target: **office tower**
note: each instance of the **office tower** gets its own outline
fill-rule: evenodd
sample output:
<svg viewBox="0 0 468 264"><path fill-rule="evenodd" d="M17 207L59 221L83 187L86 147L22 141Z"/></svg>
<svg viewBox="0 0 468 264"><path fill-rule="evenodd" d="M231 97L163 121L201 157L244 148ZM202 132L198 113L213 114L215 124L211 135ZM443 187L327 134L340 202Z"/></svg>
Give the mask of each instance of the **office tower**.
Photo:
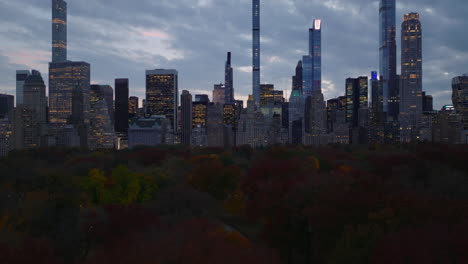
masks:
<svg viewBox="0 0 468 264"><path fill-rule="evenodd" d="M331 142L335 143L344 144L349 144L349 127L346 121L346 99L345 95L340 97L331 99L327 101L327 126L328 132L331 136Z"/></svg>
<svg viewBox="0 0 468 264"><path fill-rule="evenodd" d="M216 104L224 105L226 102L226 90L224 84L220 83L222 84L216 84L214 85L213 94L213 103Z"/></svg>
<svg viewBox="0 0 468 264"><path fill-rule="evenodd" d="M302 87L303 89L303 70L302 61L300 60L297 65L295 70L295 74L292 78L292 90L295 91L297 90L298 91L302 94L303 92Z"/></svg>
<svg viewBox="0 0 468 264"><path fill-rule="evenodd" d="M382 84L379 80L377 71L372 71L371 76L371 105L372 119L374 123L381 123L384 121L383 110L383 95Z"/></svg>
<svg viewBox="0 0 468 264"><path fill-rule="evenodd" d="M193 101L192 119L193 117L192 124L192 128L201 127L205 128L207 124L207 109L209 102L205 101L195 101L194 103Z"/></svg>
<svg viewBox="0 0 468 264"><path fill-rule="evenodd" d="M253 36L253 46L252 50L253 56L252 54L253 62L253 93L255 104L259 105L260 103L260 45L260 0L252 0L252 6L253 4L252 12L253 32L252 30Z"/></svg>
<svg viewBox="0 0 468 264"><path fill-rule="evenodd" d="M90 64L83 62L75 62L67 61L69 62L49 63L49 114L50 122L54 124L62 125L66 124L72 113L72 98L73 88L79 87L84 97L84 102L83 111L85 122L89 121L88 113L89 111L89 103L90 99L89 95L90 89Z"/></svg>
<svg viewBox="0 0 468 264"><path fill-rule="evenodd" d="M0 117L0 157L4 157L8 155L9 152L13 150L14 145L13 144L13 136L12 125L11 120L5 119L1 119Z"/></svg>
<svg viewBox="0 0 468 264"><path fill-rule="evenodd" d="M274 85L272 84L261 84L260 87L260 106L269 106L267 105L274 106L281 105L285 100L283 96L283 91L275 90L274 89Z"/></svg>
<svg viewBox="0 0 468 264"><path fill-rule="evenodd" d="M189 91L183 90L181 96L181 118L180 116L181 122L181 144L186 145L191 145L192 127L193 118L192 111L192 96Z"/></svg>
<svg viewBox="0 0 468 264"><path fill-rule="evenodd" d="M199 95L195 95L195 102L202 102L209 103L210 101L208 95L204 94L197 94Z"/></svg>
<svg viewBox="0 0 468 264"><path fill-rule="evenodd" d="M423 104L423 112L430 112L434 110L433 107L433 99L432 95L427 95L426 92L422 92Z"/></svg>
<svg viewBox="0 0 468 264"><path fill-rule="evenodd" d="M117 133L126 134L128 129L129 115L129 80L125 78L121 79L115 79L115 116L114 121L115 119L115 130Z"/></svg>
<svg viewBox="0 0 468 264"><path fill-rule="evenodd" d="M294 145L298 145L303 143L303 135L305 107L305 97L297 90L292 92L289 103L289 143Z"/></svg>
<svg viewBox="0 0 468 264"><path fill-rule="evenodd" d="M401 40L401 72L400 103L400 112L399 116L400 124L402 129L400 139L404 142L409 142L419 137L419 130L421 123L423 109L422 86L422 31L418 13L405 14L402 25Z"/></svg>
<svg viewBox="0 0 468 264"><path fill-rule="evenodd" d="M52 62L63 62L67 61L67 3L62 0L52 0Z"/></svg>
<svg viewBox="0 0 468 264"><path fill-rule="evenodd" d="M115 147L116 137L111 117L113 116L113 112L109 113L108 100L109 102L109 88L113 91L108 85L93 85L91 88L90 99L91 97L90 108L90 115L89 138L89 147L91 150L102 149L112 149Z"/></svg>
<svg viewBox="0 0 468 264"><path fill-rule="evenodd" d="M350 78L346 79L346 100L347 98L346 107L346 119L348 123L349 123L351 127L359 127L359 109L366 108L368 107L368 77L360 77L358 78Z"/></svg>
<svg viewBox="0 0 468 264"><path fill-rule="evenodd" d="M23 89L24 83L26 79L31 73L29 70L17 70L16 73L16 105L19 105L23 103Z"/></svg>
<svg viewBox="0 0 468 264"><path fill-rule="evenodd" d="M91 85L90 87L91 95L93 92L95 97L96 96L105 100L108 112L108 114L110 118L112 126L114 126L114 92L113 88L109 85Z"/></svg>
<svg viewBox="0 0 468 264"><path fill-rule="evenodd" d="M388 116L394 120L396 120L398 116L398 92L399 94L398 84L396 77L396 21L395 23L396 15L396 7L395 0L380 0L379 17L379 34L380 48L379 52L380 76L380 80L382 84L383 96L383 110Z"/></svg>
<svg viewBox="0 0 468 264"><path fill-rule="evenodd" d="M315 92L321 92L321 24L322 24L321 20L315 19L313 25L313 27L309 29L309 53L307 56L303 56L302 64L303 70L303 94L307 96L311 96Z"/></svg>
<svg viewBox="0 0 468 264"><path fill-rule="evenodd" d="M289 102L285 102L283 103L282 104L281 116L282 118L281 122L282 128L287 129L289 128Z"/></svg>
<svg viewBox="0 0 468 264"><path fill-rule="evenodd" d="M462 143L466 145L467 135L463 130L465 125L463 121L463 117L464 113L458 114L454 106L450 105L445 105L436 115L432 129L433 135L433 142L447 144L458 144Z"/></svg>
<svg viewBox="0 0 468 264"><path fill-rule="evenodd" d="M11 115L14 107L14 95L0 94L0 119L4 119L6 118L11 119Z"/></svg>
<svg viewBox="0 0 468 264"><path fill-rule="evenodd" d="M231 65L231 52L228 52L227 57L227 59L225 67L225 90L226 88L225 96L226 94L225 102L228 103L234 103L234 96L233 77L233 69Z"/></svg>
<svg viewBox="0 0 468 264"><path fill-rule="evenodd" d="M23 105L29 109L34 113L36 122L40 126L45 126L47 122L47 113L46 115L47 108L46 93L46 89L41 73L35 70L32 70L32 74L28 76L24 83L24 87L23 94L24 96L23 101Z"/></svg>
<svg viewBox="0 0 468 264"><path fill-rule="evenodd" d="M133 117L134 117L138 114L139 104L139 98L134 96L131 96L129 99L129 114Z"/></svg>
<svg viewBox="0 0 468 264"><path fill-rule="evenodd" d="M150 70L146 71L146 95L147 113L151 115L163 115L171 121L171 125L174 132L177 132L177 120L178 94L178 72L175 70L157 69L155 70Z"/></svg>
<svg viewBox="0 0 468 264"><path fill-rule="evenodd" d="M456 113L460 116L463 127L463 143L468 143L466 142L468 135L468 74L464 75L453 78L452 83L452 98L453 106L456 111Z"/></svg>
<svg viewBox="0 0 468 264"><path fill-rule="evenodd" d="M207 109L207 123L206 127L207 137L207 147L217 147L219 148L224 147L224 137L225 133L223 115L223 105L213 103L209 103Z"/></svg>
<svg viewBox="0 0 468 264"><path fill-rule="evenodd" d="M257 105L253 96L249 94L249 98L247 102L247 108L243 110L240 116L238 123L238 128L236 134L236 145L239 146L245 145L249 145L254 148L266 146L268 143L268 132L266 120L265 116L261 112L257 110Z"/></svg>

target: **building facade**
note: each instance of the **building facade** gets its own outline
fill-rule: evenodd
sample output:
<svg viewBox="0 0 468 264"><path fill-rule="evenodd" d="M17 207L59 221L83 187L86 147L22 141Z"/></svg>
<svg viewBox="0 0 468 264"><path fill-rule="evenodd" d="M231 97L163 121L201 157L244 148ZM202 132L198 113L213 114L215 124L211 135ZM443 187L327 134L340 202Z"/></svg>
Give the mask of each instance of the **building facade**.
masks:
<svg viewBox="0 0 468 264"><path fill-rule="evenodd" d="M183 90L181 96L181 115L180 120L181 118L181 144L189 146L190 144L191 146L192 129L193 125L192 123L193 121L193 117L192 113L193 109L192 102L192 96L189 91Z"/></svg>
<svg viewBox="0 0 468 264"><path fill-rule="evenodd" d="M468 74L464 75L453 78L452 83L452 98L453 106L456 111L456 113L460 116L462 125L463 133L463 137L464 143L468 143L467 141L468 135Z"/></svg>
<svg viewBox="0 0 468 264"><path fill-rule="evenodd" d="M260 75L261 77L260 70L260 51L261 53L260 44L260 0L252 0L252 38L253 42L252 45L252 49L253 81L253 93L254 99L256 104L260 104Z"/></svg>
<svg viewBox="0 0 468 264"><path fill-rule="evenodd" d="M231 52L228 52L227 56L227 60L225 66L225 90L226 88L225 97L225 102L228 103L234 103L234 93L233 74L233 69L231 63Z"/></svg>
<svg viewBox="0 0 468 264"><path fill-rule="evenodd" d="M67 3L62 0L52 0L52 62L67 62Z"/></svg>
<svg viewBox="0 0 468 264"><path fill-rule="evenodd" d="M175 70L158 69L154 70L146 70L146 103L147 113L151 115L164 115L171 123L172 129L177 133L177 110L179 97L178 90L178 72Z"/></svg>
<svg viewBox="0 0 468 264"><path fill-rule="evenodd" d="M0 119L4 119L7 118L12 119L10 118L9 118L12 113L14 106L14 95L0 94Z"/></svg>
<svg viewBox="0 0 468 264"><path fill-rule="evenodd" d="M302 63L303 71L303 95L310 96L314 94L314 92L321 91L321 32L322 20L314 19L313 27L309 29L309 54L303 57Z"/></svg>
<svg viewBox="0 0 468 264"><path fill-rule="evenodd" d="M115 79L115 110L114 114L115 126L115 132L122 134L126 134L128 130L129 124L129 80L125 78Z"/></svg>
<svg viewBox="0 0 468 264"><path fill-rule="evenodd" d="M396 49L396 5L395 0L380 0L379 15L379 53L380 77L383 93L383 110L391 119L397 119L398 115L398 83L396 79L396 58L397 54Z"/></svg>
<svg viewBox="0 0 468 264"><path fill-rule="evenodd" d="M23 103L23 89L24 83L26 79L31 73L29 70L17 70L16 73L16 104L19 105Z"/></svg>

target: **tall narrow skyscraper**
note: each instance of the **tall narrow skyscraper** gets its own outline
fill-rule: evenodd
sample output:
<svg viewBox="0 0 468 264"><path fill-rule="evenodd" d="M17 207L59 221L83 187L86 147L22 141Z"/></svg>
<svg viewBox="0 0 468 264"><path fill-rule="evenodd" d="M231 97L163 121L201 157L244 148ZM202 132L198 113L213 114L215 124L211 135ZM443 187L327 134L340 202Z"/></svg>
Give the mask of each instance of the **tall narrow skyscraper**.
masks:
<svg viewBox="0 0 468 264"><path fill-rule="evenodd" d="M379 31L379 37L380 45L379 49L380 79L382 84L383 94L383 107L388 116L395 120L398 116L398 94L399 92L396 74L396 29L396 7L395 0L380 0L379 16L380 20L379 21L380 26Z"/></svg>
<svg viewBox="0 0 468 264"><path fill-rule="evenodd" d="M227 102L225 103L233 103L234 101L234 97L233 78L233 69L231 65L231 52L228 52L227 57L227 59L225 67L225 87L226 91L225 93L226 97L225 101Z"/></svg>
<svg viewBox="0 0 468 264"><path fill-rule="evenodd" d="M114 117L115 123L115 131L119 133L125 134L128 132L129 122L129 79L116 79L115 82L115 119Z"/></svg>
<svg viewBox="0 0 468 264"><path fill-rule="evenodd" d="M321 92L321 24L322 24L321 20L315 19L313 25L313 27L309 29L309 54L303 57L302 68L303 66L303 94L307 96L311 95L315 92Z"/></svg>
<svg viewBox="0 0 468 264"><path fill-rule="evenodd" d="M62 0L52 0L52 62L63 62L67 61L67 3Z"/></svg>
<svg viewBox="0 0 468 264"><path fill-rule="evenodd" d="M253 8L252 7L253 31L253 46L252 50L253 56L252 54L253 60L253 93L255 104L258 105L260 104L260 0L252 0Z"/></svg>
<svg viewBox="0 0 468 264"><path fill-rule="evenodd" d="M411 135L418 136L418 130L421 125L422 115L423 110L422 107L423 100L422 99L422 31L418 13L405 14L402 25L401 40L401 76L400 99L400 120L402 131L401 140L408 142L412 140Z"/></svg>
<svg viewBox="0 0 468 264"><path fill-rule="evenodd" d="M192 127L192 123L193 119L192 114L192 96L189 91L183 90L181 96L181 144L189 146L190 144L191 146Z"/></svg>

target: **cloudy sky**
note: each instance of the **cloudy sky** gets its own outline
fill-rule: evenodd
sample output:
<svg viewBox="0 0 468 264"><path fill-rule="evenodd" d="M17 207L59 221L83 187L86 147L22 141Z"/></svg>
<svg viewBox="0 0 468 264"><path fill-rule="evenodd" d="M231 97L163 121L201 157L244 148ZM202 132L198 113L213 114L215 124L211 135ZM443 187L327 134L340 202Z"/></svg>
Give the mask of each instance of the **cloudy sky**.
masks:
<svg viewBox="0 0 468 264"><path fill-rule="evenodd" d="M224 81L224 65L227 50L233 53L236 98L244 99L251 92L251 0L68 0L68 59L92 63L92 83L113 84L114 78L130 78L130 94L143 98L145 86L145 69L174 68L179 71L179 88L189 90L193 93L206 93L210 95L214 84ZM277 89L284 90L289 95L291 87L291 79L296 63L307 50L308 30L314 18L323 19L322 41L323 49L323 90L327 99L343 94L345 78L366 75L378 68L378 0L264 0L261 4L262 64L262 83L274 83ZM466 33L468 6L467 0L397 0L397 28L401 25L403 13L420 12L423 28L424 90L435 96L435 107L451 103L451 78L468 72L468 38ZM50 50L51 28L51 0L0 0L0 92L15 94L15 69L38 69L46 79L51 54ZM398 34L397 43L400 48L400 39Z"/></svg>

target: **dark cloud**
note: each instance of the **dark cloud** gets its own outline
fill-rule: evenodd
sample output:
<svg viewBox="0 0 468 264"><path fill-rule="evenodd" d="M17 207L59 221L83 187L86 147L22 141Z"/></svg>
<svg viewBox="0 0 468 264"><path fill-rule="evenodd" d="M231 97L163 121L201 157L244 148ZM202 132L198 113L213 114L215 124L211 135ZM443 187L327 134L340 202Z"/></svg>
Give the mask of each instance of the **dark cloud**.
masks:
<svg viewBox="0 0 468 264"><path fill-rule="evenodd" d="M93 82L112 84L115 78L130 77L131 94L144 98L144 74L146 69L161 68L176 68L180 75L180 89L211 93L213 84L223 81L224 75L223 69L226 52L232 50L235 69L235 82L236 94L244 97L251 92L251 75L249 71L251 63L251 0L141 0L137 1L119 0L68 0L69 12L69 59L91 62ZM370 71L378 69L378 1L360 0L269 0L261 3L262 61L262 82L272 82L280 89L289 90L295 65L307 50L308 30L314 18L323 18L323 76L325 97L330 98L344 93L344 82L347 77L369 75ZM419 12L423 23L424 89L435 96L437 107L450 102L451 78L468 71L468 39L465 32L468 22L464 19L468 10L466 0L437 1L433 0L397 0L397 25L401 23L403 14L409 12ZM0 0L1 7L0 14L0 90L8 92L14 91L14 70L25 68L37 68L47 75L47 62L50 57L51 17L50 0L18 0L12 1Z"/></svg>

